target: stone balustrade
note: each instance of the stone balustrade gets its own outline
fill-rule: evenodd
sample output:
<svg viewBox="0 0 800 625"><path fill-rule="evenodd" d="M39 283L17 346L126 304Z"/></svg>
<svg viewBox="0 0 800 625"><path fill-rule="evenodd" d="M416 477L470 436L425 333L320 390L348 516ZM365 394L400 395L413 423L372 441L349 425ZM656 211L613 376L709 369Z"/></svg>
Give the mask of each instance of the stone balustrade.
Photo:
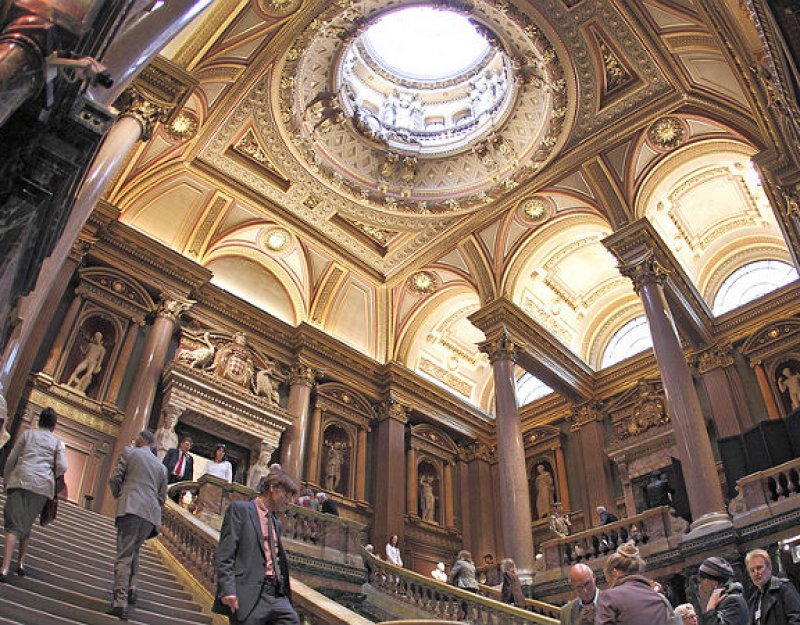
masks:
<svg viewBox="0 0 800 625"><path fill-rule="evenodd" d="M364 551L362 555L367 568L370 586L395 600L443 621L466 621L488 625L556 625L558 621L554 618L515 607L432 579L386 562Z"/></svg>
<svg viewBox="0 0 800 625"><path fill-rule="evenodd" d="M173 501L168 501L163 509L160 540L166 547L212 596L216 589L215 554L219 539L219 532ZM291 578L293 604L302 622L308 625L372 625L372 622L343 607L296 579Z"/></svg>
<svg viewBox="0 0 800 625"><path fill-rule="evenodd" d="M525 609L534 613L538 614L558 620L560 617L560 609L555 605L534 599L526 598ZM482 584L480 584L480 594L500 602L502 593L500 589Z"/></svg>
<svg viewBox="0 0 800 625"><path fill-rule="evenodd" d="M800 457L777 466L745 476L737 481L736 488L738 494L730 503L728 508L736 527L740 527L778 516L796 509L800 504Z"/></svg>
<svg viewBox="0 0 800 625"><path fill-rule="evenodd" d="M320 559L349 565L360 569L363 565L361 547L366 537L366 525L353 520L321 513L305 507L290 504L278 517L283 525L283 536L287 551L299 553ZM202 476L195 482L180 482L170 486L170 496L184 502L184 493L191 493L191 502L186 499L186 508L205 524L217 530L221 528L224 513L233 501L253 499L256 495L255 491L241 484L228 482L217 477L207 474Z"/></svg>
<svg viewBox="0 0 800 625"><path fill-rule="evenodd" d="M576 533L566 537L549 540L541 544L545 562L545 571L536 575L537 581L547 581L565 576L569 566L579 562L589 563L594 569L603 565L598 561L611 553L622 543L631 541L638 546L643 556L674 546L679 543L688 523L675 515L667 505L647 510L640 514L606 525Z"/></svg>

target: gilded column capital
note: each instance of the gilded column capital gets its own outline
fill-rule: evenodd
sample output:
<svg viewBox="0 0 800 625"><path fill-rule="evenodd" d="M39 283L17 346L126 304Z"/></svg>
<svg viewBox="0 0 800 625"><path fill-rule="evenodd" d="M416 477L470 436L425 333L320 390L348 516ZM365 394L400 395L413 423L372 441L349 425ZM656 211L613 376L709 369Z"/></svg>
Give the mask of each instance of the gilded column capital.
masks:
<svg viewBox="0 0 800 625"><path fill-rule="evenodd" d="M180 317L183 313L189 310L195 302L191 300L185 299L170 295L166 293L161 293L155 316L168 319L176 325L179 323Z"/></svg>
<svg viewBox="0 0 800 625"><path fill-rule="evenodd" d="M717 368L730 366L734 364L734 357L732 348L729 346L715 346L703 352L696 354L692 357L691 363L701 375Z"/></svg>
<svg viewBox="0 0 800 625"><path fill-rule="evenodd" d="M488 340L483 342L478 345L480 351L488 355L489 359L492 364L499 360L510 360L515 363L519 354L519 346L513 342L507 329L503 329L502 333L497 338Z"/></svg>
<svg viewBox="0 0 800 625"><path fill-rule="evenodd" d="M405 425L408 421L408 416L409 408L400 403L394 396L392 393L388 399L379 403L377 412L378 414L377 421L381 422L387 419L393 419Z"/></svg>
<svg viewBox="0 0 800 625"><path fill-rule="evenodd" d="M294 386L296 384L313 387L316 381L320 376L322 372L303 362L296 362L291 368L289 376L289 382L290 386Z"/></svg>
<svg viewBox="0 0 800 625"><path fill-rule="evenodd" d="M784 187L778 187L781 193L783 200L782 212L789 218L796 218L800 217L800 185L796 185L790 188Z"/></svg>
<svg viewBox="0 0 800 625"><path fill-rule="evenodd" d="M571 432L577 432L583 427L589 423L603 421L605 417L605 413L603 412L600 404L594 401L590 401L580 405L574 406L571 414L569 418L572 422L570 429Z"/></svg>
<svg viewBox="0 0 800 625"><path fill-rule="evenodd" d="M458 459L468 463L476 460L480 460L489 463L497 462L496 447L488 445L479 441L474 441L459 447Z"/></svg>
<svg viewBox="0 0 800 625"><path fill-rule="evenodd" d="M129 117L136 120L140 125L142 130L140 140L145 141L150 139L156 123L166 121L170 114L171 109L167 104L147 95L133 84L125 90L114 105L121 110L120 117Z"/></svg>
<svg viewBox="0 0 800 625"><path fill-rule="evenodd" d="M633 283L634 290L638 295L642 287L647 284L663 284L669 273L659 262L653 252L649 251L643 256L628 263L621 263L618 267L621 274L631 279Z"/></svg>

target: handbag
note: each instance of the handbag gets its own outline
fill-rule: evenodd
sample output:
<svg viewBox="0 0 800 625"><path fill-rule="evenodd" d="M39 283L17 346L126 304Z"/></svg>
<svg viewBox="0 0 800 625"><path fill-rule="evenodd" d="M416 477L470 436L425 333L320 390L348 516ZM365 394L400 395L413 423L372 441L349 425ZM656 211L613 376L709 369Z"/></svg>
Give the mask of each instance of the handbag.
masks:
<svg viewBox="0 0 800 625"><path fill-rule="evenodd" d="M63 475L59 476L55 476L58 448L54 451L54 463L53 467L54 477L54 496L45 503L40 514L40 526L46 526L57 518L58 502L58 498L67 499L67 486Z"/></svg>

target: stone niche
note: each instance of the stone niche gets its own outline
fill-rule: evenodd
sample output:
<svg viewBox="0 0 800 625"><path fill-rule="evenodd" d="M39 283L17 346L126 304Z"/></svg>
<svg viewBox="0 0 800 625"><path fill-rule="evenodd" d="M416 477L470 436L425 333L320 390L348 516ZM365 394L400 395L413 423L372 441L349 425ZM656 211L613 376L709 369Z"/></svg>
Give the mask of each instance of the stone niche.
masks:
<svg viewBox="0 0 800 625"><path fill-rule="evenodd" d="M774 412L776 416L785 416L800 408L800 320L792 318L775 321L762 328L745 341L742 347L742 352L755 372L768 412Z"/></svg>

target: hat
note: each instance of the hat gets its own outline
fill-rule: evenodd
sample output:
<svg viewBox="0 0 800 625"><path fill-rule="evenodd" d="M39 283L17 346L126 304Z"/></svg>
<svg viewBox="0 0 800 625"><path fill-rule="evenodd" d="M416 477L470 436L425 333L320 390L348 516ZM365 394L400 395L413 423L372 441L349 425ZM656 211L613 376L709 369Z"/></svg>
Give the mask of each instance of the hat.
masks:
<svg viewBox="0 0 800 625"><path fill-rule="evenodd" d="M698 571L698 576L706 578L726 582L734 577L734 572L732 567L726 559L719 557L709 557L701 564Z"/></svg>

